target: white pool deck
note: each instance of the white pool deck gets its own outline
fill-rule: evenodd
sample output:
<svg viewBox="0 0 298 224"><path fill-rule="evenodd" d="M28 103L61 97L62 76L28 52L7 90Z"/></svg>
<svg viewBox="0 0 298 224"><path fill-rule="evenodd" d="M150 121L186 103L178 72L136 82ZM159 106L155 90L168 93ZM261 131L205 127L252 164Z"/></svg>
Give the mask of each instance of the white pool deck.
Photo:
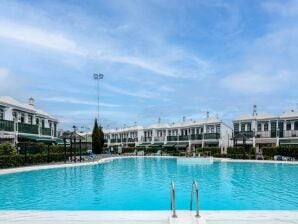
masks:
<svg viewBox="0 0 298 224"><path fill-rule="evenodd" d="M117 224L121 223L126 224L160 224L164 223L173 224L298 224L298 211L280 211L276 210L268 211L264 210L250 211L200 211L201 218L199 219L194 217L194 212L186 211L177 211L178 219L171 218L171 211L27 211L17 210L13 211L7 210L0 210L0 224L68 224L72 223L93 224ZM0 175L37 170L79 166L92 165L108 162L114 159L125 158L132 158L130 157L110 157L91 162L59 164L54 164L4 169L0 170ZM298 165L298 162L272 161L240 160L235 160L215 158L214 161L229 162L244 162L267 163L272 163L293 164ZM164 156L161 158L170 158Z"/></svg>

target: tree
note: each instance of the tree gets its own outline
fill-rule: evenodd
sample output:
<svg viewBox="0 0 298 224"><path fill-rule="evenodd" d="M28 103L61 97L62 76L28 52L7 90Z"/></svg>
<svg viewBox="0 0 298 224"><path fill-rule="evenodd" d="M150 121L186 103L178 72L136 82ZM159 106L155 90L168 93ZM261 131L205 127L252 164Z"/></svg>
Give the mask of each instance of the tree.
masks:
<svg viewBox="0 0 298 224"><path fill-rule="evenodd" d="M99 132L100 136L99 134L100 138L99 136L100 140L100 153L104 152L103 151L104 145L104 135L101 125L99 127Z"/></svg>
<svg viewBox="0 0 298 224"><path fill-rule="evenodd" d="M97 119L95 119L95 121L92 136L92 149L93 153L98 154L102 153L104 144L104 135L101 126L99 128L97 121Z"/></svg>

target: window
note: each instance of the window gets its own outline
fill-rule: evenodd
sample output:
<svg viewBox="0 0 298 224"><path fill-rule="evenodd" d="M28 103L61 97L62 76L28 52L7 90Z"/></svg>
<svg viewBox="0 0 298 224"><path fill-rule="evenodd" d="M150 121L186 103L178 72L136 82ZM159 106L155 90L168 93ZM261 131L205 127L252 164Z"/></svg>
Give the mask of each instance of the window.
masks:
<svg viewBox="0 0 298 224"><path fill-rule="evenodd" d="M32 115L28 115L28 123L31 124L32 124L33 119Z"/></svg>
<svg viewBox="0 0 298 224"><path fill-rule="evenodd" d="M21 115L20 122L23 123L25 122L25 114L23 112Z"/></svg>
<svg viewBox="0 0 298 224"><path fill-rule="evenodd" d="M286 125L286 130L291 130L291 122L287 122Z"/></svg>
<svg viewBox="0 0 298 224"><path fill-rule="evenodd" d="M4 110L2 109L0 109L0 120L4 120Z"/></svg>
<svg viewBox="0 0 298 224"><path fill-rule="evenodd" d="M46 127L45 126L45 122L46 121L42 120L42 128Z"/></svg>
<svg viewBox="0 0 298 224"><path fill-rule="evenodd" d="M294 130L298 130L298 121L295 121L294 126Z"/></svg>
<svg viewBox="0 0 298 224"><path fill-rule="evenodd" d="M16 121L17 121L17 113L15 112L12 113L13 117L13 120Z"/></svg>
<svg viewBox="0 0 298 224"><path fill-rule="evenodd" d="M261 123L258 123L257 127L257 131L261 131L262 129Z"/></svg>
<svg viewBox="0 0 298 224"><path fill-rule="evenodd" d="M36 121L36 125L39 125L39 119L37 117Z"/></svg>
<svg viewBox="0 0 298 224"><path fill-rule="evenodd" d="M217 125L216 128L216 133L220 133L220 125Z"/></svg>
<svg viewBox="0 0 298 224"><path fill-rule="evenodd" d="M241 124L241 131L245 131L245 124Z"/></svg>
<svg viewBox="0 0 298 224"><path fill-rule="evenodd" d="M239 131L239 123L234 123L234 131L237 132Z"/></svg>
<svg viewBox="0 0 298 224"><path fill-rule="evenodd" d="M266 123L268 122L264 123L264 131L268 131L269 127L268 129L268 123Z"/></svg>
<svg viewBox="0 0 298 224"><path fill-rule="evenodd" d="M277 123L274 121L272 122L271 123L271 130L276 130Z"/></svg>
<svg viewBox="0 0 298 224"><path fill-rule="evenodd" d="M248 123L247 126L247 131L251 131L251 123Z"/></svg>

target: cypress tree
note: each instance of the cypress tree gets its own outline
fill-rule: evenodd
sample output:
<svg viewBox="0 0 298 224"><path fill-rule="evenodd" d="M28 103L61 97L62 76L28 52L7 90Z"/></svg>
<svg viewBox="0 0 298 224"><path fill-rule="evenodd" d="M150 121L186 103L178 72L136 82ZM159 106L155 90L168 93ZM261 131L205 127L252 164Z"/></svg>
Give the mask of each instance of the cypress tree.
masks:
<svg viewBox="0 0 298 224"><path fill-rule="evenodd" d="M93 127L92 138L92 152L96 154L99 154L102 150L100 136L100 130L98 126L97 119L95 119L94 128Z"/></svg>
<svg viewBox="0 0 298 224"><path fill-rule="evenodd" d="M102 153L103 152L104 144L104 134L102 130L102 128L100 125L99 130L99 135L100 143L99 152Z"/></svg>

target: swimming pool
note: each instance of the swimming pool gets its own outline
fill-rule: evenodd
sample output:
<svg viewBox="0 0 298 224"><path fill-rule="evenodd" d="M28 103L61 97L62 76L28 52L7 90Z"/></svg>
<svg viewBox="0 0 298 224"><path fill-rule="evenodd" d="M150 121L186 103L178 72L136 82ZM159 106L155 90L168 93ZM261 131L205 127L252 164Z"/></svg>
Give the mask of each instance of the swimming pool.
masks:
<svg viewBox="0 0 298 224"><path fill-rule="evenodd" d="M42 170L0 175L0 210L169 210L170 198L170 181L174 179L176 187L177 209L189 209L191 185L194 178L198 181L200 188L200 203L201 209L208 210L298 210L298 165L262 163L224 162L215 162L211 164L204 164L188 165L177 162L177 158L142 158L135 158L115 159L107 163L95 165Z"/></svg>

